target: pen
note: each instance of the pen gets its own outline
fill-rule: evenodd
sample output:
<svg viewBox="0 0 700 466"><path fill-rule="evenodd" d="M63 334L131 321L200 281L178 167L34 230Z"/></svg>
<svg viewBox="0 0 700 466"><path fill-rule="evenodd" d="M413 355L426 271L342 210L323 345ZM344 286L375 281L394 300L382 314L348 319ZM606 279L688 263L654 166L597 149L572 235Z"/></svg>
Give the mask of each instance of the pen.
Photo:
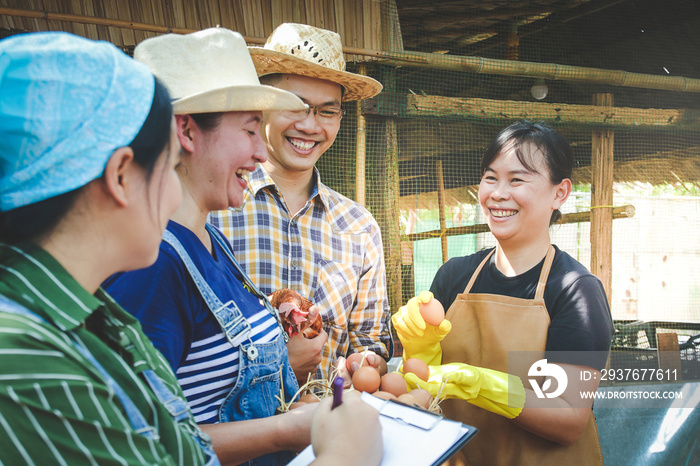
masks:
<svg viewBox="0 0 700 466"><path fill-rule="evenodd" d="M336 377L333 381L332 387L333 395L333 400L331 410L339 406L342 402L342 396L344 381L343 377Z"/></svg>

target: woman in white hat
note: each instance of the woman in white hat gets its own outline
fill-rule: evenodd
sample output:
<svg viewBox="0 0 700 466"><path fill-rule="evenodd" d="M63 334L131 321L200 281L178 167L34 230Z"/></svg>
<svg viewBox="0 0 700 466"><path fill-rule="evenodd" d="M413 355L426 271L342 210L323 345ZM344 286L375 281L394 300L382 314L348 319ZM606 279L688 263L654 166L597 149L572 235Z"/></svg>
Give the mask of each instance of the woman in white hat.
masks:
<svg viewBox="0 0 700 466"><path fill-rule="evenodd" d="M253 459L255 464L282 464L292 457L289 451L299 451L309 444L311 419L317 405L306 405L291 412L272 417L280 406L280 395L288 403L299 388L286 351L286 333L282 329L277 312L240 268L225 237L206 222L209 211L240 206L247 183L246 176L268 158L260 133L263 110L304 110L304 103L291 93L260 84L244 40L240 34L223 28L213 28L186 35L169 34L141 42L135 50L135 59L144 63L166 84L172 96L178 136L183 151L178 171L184 190L182 204L168 225L157 262L147 269L112 277L105 286L123 306L140 320L146 333L165 356L175 372L198 422L211 435L217 453L223 462L239 463Z"/></svg>

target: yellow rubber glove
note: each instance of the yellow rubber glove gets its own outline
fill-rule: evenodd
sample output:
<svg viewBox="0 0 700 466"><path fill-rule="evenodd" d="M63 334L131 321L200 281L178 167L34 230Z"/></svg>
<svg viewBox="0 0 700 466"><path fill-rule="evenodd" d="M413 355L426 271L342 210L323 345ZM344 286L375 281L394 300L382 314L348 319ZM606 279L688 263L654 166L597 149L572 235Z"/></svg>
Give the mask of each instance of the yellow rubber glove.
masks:
<svg viewBox="0 0 700 466"><path fill-rule="evenodd" d="M421 388L428 390L433 397L437 397L442 381L446 381L440 397L451 399L462 399L477 406L510 419L517 417L523 409L525 402L525 390L522 382L519 377L495 370L473 366L461 363L453 363L444 365L430 366L429 380L425 382L412 373L404 373L405 380L410 389Z"/></svg>
<svg viewBox="0 0 700 466"><path fill-rule="evenodd" d="M442 356L440 343L451 330L451 323L446 319L441 322L439 326L434 326L426 323L421 315L419 307L421 303L427 303L434 297L430 291L422 291L419 295L410 299L407 304L392 316L392 322L404 349L403 354L404 362L409 358L418 358L430 365L440 364Z"/></svg>

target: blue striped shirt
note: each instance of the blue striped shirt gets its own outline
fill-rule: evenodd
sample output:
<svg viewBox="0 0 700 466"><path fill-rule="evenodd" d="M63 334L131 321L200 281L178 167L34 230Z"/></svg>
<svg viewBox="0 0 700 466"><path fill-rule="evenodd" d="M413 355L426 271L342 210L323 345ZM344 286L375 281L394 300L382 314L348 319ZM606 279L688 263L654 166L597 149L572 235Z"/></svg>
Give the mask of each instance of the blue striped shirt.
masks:
<svg viewBox="0 0 700 466"><path fill-rule="evenodd" d="M198 423L218 423L218 409L235 385L239 371L240 341L229 342L216 319L206 304L176 252L169 244L162 242L157 262L147 269L121 274L111 278L103 285L121 305L139 319L145 332L170 363L176 375ZM282 332L276 319L253 294L249 292L243 283L243 278L233 266L217 242L212 239L214 254L213 257L193 232L171 220L167 228L182 244L206 281L222 302L235 301L251 325L252 332L250 337L254 344L272 341Z"/></svg>

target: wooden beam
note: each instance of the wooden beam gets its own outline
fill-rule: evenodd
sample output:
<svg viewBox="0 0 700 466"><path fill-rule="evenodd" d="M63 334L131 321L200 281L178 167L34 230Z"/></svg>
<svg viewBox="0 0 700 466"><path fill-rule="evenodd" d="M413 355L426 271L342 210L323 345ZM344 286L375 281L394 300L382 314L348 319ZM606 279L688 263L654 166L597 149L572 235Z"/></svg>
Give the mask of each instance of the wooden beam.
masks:
<svg viewBox="0 0 700 466"><path fill-rule="evenodd" d="M356 109L356 161L355 188L355 199L360 205L365 206L366 176L365 164L366 160L366 119L361 110L361 105L357 104ZM360 64L358 70L358 74L366 75L366 65Z"/></svg>
<svg viewBox="0 0 700 466"><path fill-rule="evenodd" d="M419 52L406 52L402 50L375 50L344 45L343 50L345 54L371 57L395 66L410 66L484 74L541 78L552 81L585 82L617 86L685 92L700 92L700 79L696 79L679 76L667 76L633 73L620 70L611 70L556 64L492 59L475 56L460 56L452 55L448 57L438 54ZM183 33L195 32L194 30L169 26L161 26L80 15L53 13L43 11L0 7L0 15L70 22L117 27L164 33L168 32ZM291 0L293 7L292 22L306 22L303 17L303 0ZM253 44L265 44L265 37L245 37L247 42ZM346 21L352 16L345 15Z"/></svg>
<svg viewBox="0 0 700 466"><path fill-rule="evenodd" d="M397 0L384 1L384 5L382 8L382 36L383 46L382 48L396 52L404 52L404 47L396 1Z"/></svg>
<svg viewBox="0 0 700 466"><path fill-rule="evenodd" d="M402 96L381 95L376 105L366 104L364 108L366 113L374 112L388 116L398 115L408 117L439 117L455 119L508 120L526 119L548 122L546 123L586 126L636 128L644 127L697 129L700 125L700 114L694 110L672 109L644 109L608 106L604 108L593 105L581 105L472 98L412 95Z"/></svg>
<svg viewBox="0 0 700 466"><path fill-rule="evenodd" d="M383 211L389 215L386 221L387 228L382 231L383 235L387 232L389 237L385 244L389 243L389 249L385 251L385 257L387 281L387 292L389 296L390 309L394 312L398 311L403 303L404 286L404 275L402 265L402 248L400 214L400 189L399 160L400 150L398 138L398 121L394 118L387 118L384 123L386 135L386 185L385 200L386 209ZM388 0L381 7L381 29L380 40L385 46L391 50L399 53L403 51L403 45L395 0ZM392 91L396 90L396 70L389 70L382 81L385 90ZM413 295L413 271L412 264L406 274L410 289L407 294ZM402 348L400 341L392 329L394 341L394 354L401 354Z"/></svg>
<svg viewBox="0 0 700 466"><path fill-rule="evenodd" d="M5 15L41 19L48 21L63 21L122 28L163 33L174 33L185 34L195 32L196 29L183 28L140 23L130 21L79 15L58 13L52 13L34 10L25 10L0 7L0 13Z"/></svg>
<svg viewBox="0 0 700 466"><path fill-rule="evenodd" d="M438 190L438 200L439 222L441 231L445 231L447 227L445 209L445 192L444 177L442 161L438 160L436 163L436 171ZM442 258L443 263L447 262L448 258L448 249L447 236L441 234Z"/></svg>
<svg viewBox="0 0 700 466"><path fill-rule="evenodd" d="M678 334L674 332L665 332L661 333L657 333L657 351L659 368L665 371L675 371L676 374L682 374L682 371L678 338Z"/></svg>
<svg viewBox="0 0 700 466"><path fill-rule="evenodd" d="M405 235L405 240L416 241L434 238L470 234L474 234L488 232L489 228L487 224L477 224L466 226L454 227L443 230L435 230ZM591 216L591 211L566 214L563 215L559 223L562 224L590 222ZM623 206L612 208L613 219L630 218L634 216L635 212L634 206L630 205Z"/></svg>
<svg viewBox="0 0 700 466"><path fill-rule="evenodd" d="M386 123L386 147L385 168L386 172L385 212L389 215L387 223L383 233L386 237L385 242L388 246L385 251L385 259L387 283L387 290L391 310L398 310L402 304L401 244L399 214L399 198L400 194L399 183L398 157L399 149L398 142L397 125L393 119L388 119Z"/></svg>
<svg viewBox="0 0 700 466"><path fill-rule="evenodd" d="M612 222L614 142L614 132L610 130L593 130L592 135L592 158L591 165L593 177L591 187L591 226L590 231L591 253L591 272L600 279L605 289L609 303L612 298ZM608 93L595 94L593 98L595 105L604 107L606 112L613 104L613 95Z"/></svg>

